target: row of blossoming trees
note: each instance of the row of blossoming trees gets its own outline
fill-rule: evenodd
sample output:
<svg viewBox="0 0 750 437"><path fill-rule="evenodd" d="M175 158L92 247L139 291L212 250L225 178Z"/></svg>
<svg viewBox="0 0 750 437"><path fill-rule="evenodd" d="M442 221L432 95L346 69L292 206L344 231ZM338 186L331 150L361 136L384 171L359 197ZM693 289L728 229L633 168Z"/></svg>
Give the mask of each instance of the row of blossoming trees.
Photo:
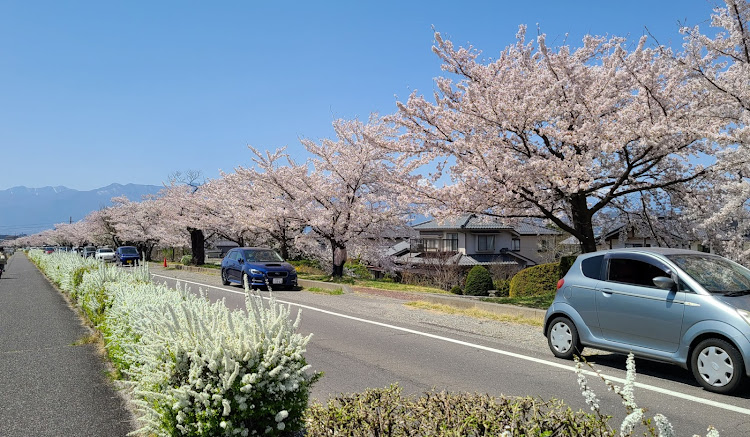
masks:
<svg viewBox="0 0 750 437"><path fill-rule="evenodd" d="M484 59L475 48L457 48L436 32L433 50L443 62L444 77L437 78L431 99L415 92L390 116L370 118L367 122L338 120L334 124L336 138L302 142L312 158L300 163L283 150L269 152L251 148L254 163L199 186L172 182L158 196L135 203L115 198L115 206L92 213L79 223L66 225L23 240L23 244L129 241L143 246L192 244L196 262L202 262L203 240L211 234L242 244L274 244L286 256L291 247L311 253L322 251L333 264L333 274L340 274L348 251L377 247L377 242L404 232L405 218L414 212L439 216L468 212L513 219L545 219L578 239L582 252L596 250L595 228L615 216L626 217L667 246L674 235L684 236L687 230L722 247L726 255L745 262L750 260L747 238L750 232L750 39L750 4L746 1L728 0L713 12L710 29L683 28L684 45L676 51L645 36L633 43L618 37L586 36L579 47L548 47L544 33L529 41L521 25L516 42L493 59Z"/></svg>

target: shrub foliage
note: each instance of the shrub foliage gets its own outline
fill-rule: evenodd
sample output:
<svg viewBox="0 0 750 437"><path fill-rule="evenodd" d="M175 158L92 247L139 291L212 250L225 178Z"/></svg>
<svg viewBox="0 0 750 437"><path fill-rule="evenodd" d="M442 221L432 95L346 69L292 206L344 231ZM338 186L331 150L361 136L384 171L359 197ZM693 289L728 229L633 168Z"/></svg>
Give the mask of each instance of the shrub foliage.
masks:
<svg viewBox="0 0 750 437"><path fill-rule="evenodd" d="M488 270L484 266L479 265L472 267L467 276L464 292L465 295L476 296L487 296L489 290L493 289L493 283L492 278Z"/></svg>
<svg viewBox="0 0 750 437"><path fill-rule="evenodd" d="M512 278L510 284L509 297L540 296L556 292L556 284L559 278L559 263L548 263L527 268L521 271Z"/></svg>
<svg viewBox="0 0 750 437"><path fill-rule="evenodd" d="M303 356L310 337L298 335L299 316L292 320L289 307L277 304L272 297L269 303L264 303L260 296L247 291L246 311L230 311L222 301L213 303L178 286L176 290L151 283L147 264L127 271L101 263L93 263L73 254L44 254L40 251L32 251L28 254L47 275L71 296L97 329L103 333L108 353L118 372L126 377L143 424L140 434L162 436L210 436L285 435L300 429L311 386L319 375L307 371L309 367Z"/></svg>
<svg viewBox="0 0 750 437"><path fill-rule="evenodd" d="M342 395L331 400L325 405L315 402L308 409L306 420L307 435L314 436L335 435L358 436L553 436L610 436L614 434L603 419L595 415L582 412L574 412L560 401L555 400L547 401L531 398L494 397L480 394L437 392L428 392L416 399L402 396L402 390L397 384L383 389L370 389L360 393Z"/></svg>

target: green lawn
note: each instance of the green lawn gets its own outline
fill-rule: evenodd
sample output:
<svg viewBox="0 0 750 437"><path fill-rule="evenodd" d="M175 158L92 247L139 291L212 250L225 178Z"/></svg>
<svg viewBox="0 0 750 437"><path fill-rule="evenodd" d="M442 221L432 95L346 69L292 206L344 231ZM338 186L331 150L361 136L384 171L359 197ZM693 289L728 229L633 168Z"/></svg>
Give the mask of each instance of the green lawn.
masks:
<svg viewBox="0 0 750 437"><path fill-rule="evenodd" d="M318 287L310 287L308 288L304 288L305 291L316 293L332 295L342 295L343 293L342 289L339 288L335 289L326 289Z"/></svg>

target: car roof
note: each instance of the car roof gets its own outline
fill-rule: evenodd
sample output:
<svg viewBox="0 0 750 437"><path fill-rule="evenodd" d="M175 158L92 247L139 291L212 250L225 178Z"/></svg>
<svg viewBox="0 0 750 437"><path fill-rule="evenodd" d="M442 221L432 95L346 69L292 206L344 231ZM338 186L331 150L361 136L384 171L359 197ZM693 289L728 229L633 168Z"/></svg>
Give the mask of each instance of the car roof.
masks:
<svg viewBox="0 0 750 437"><path fill-rule="evenodd" d="M578 257L585 255L587 257L592 256L623 253L638 254L648 254L664 256L673 255L691 255L714 256L719 256L714 254L698 251L686 249L662 247L637 247L633 248L624 248L608 249L582 254Z"/></svg>
<svg viewBox="0 0 750 437"><path fill-rule="evenodd" d="M274 250L274 249L267 247L238 247L231 250Z"/></svg>

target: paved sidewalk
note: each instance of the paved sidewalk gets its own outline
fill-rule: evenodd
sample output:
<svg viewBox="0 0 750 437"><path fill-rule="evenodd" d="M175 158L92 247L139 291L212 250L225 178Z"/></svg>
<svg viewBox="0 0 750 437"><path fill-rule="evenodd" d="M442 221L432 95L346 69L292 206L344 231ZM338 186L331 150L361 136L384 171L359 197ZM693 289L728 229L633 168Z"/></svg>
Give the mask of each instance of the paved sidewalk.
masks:
<svg viewBox="0 0 750 437"><path fill-rule="evenodd" d="M94 346L89 344L79 345L73 344L89 334L89 330L83 326L75 313L59 293L20 251L10 259L7 269L0 279L0 437L49 436L124 436L133 429L134 424L124 402L107 378L106 369Z"/></svg>

